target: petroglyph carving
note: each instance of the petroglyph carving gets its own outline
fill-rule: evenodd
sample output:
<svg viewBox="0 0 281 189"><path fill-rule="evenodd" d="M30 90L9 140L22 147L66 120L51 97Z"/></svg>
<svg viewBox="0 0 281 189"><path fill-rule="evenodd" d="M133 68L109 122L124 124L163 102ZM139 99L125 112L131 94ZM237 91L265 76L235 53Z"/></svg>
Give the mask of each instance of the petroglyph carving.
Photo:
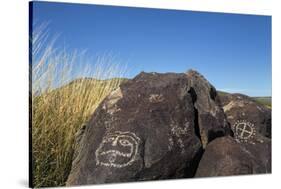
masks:
<svg viewBox="0 0 281 189"><path fill-rule="evenodd" d="M117 132L107 134L103 139L100 145L97 149L95 153L96 157L96 165L119 168L125 167L131 165L136 159L136 157L138 153L139 144L140 140L134 133L130 132L125 132L115 131Z"/></svg>
<svg viewBox="0 0 281 189"><path fill-rule="evenodd" d="M171 129L172 134L178 137L181 137L179 136L187 134L188 129L185 127L186 128L174 127Z"/></svg>
<svg viewBox="0 0 281 189"><path fill-rule="evenodd" d="M236 140L240 142L248 142L254 135L255 137L255 131L254 124L245 120L237 120L233 126L233 130L235 135Z"/></svg>
<svg viewBox="0 0 281 189"><path fill-rule="evenodd" d="M238 102L234 101L232 101L227 104L228 105L223 106L224 113L225 112L229 111L233 108L238 107L243 108L245 105L246 104L242 101L236 101Z"/></svg>
<svg viewBox="0 0 281 189"><path fill-rule="evenodd" d="M151 94L149 98L149 101L153 103L156 103L164 101L164 98L162 94Z"/></svg>
<svg viewBox="0 0 281 189"><path fill-rule="evenodd" d="M181 137L181 135L185 135L188 134L189 129L190 130L189 126L189 122L186 122L184 126L184 128L178 127L176 124L173 128L173 125L171 130L172 134L178 137Z"/></svg>
<svg viewBox="0 0 281 189"><path fill-rule="evenodd" d="M122 109L118 108L117 103L122 97L123 99L123 95L122 92L120 88L117 89L112 92L111 93L108 97L108 100L104 104L102 108L108 112L108 113L112 115L113 114L121 110Z"/></svg>
<svg viewBox="0 0 281 189"><path fill-rule="evenodd" d="M169 145L168 147L170 150L175 143L178 144L179 146L182 150L181 152L184 153L184 147L185 147L183 142L182 137L189 134L191 130L190 127L190 123L188 122L187 121L184 125L184 127L179 127L172 119L171 125L170 123L171 130L171 134L175 137L173 138L169 138ZM175 139L175 142L174 141Z"/></svg>
<svg viewBox="0 0 281 189"><path fill-rule="evenodd" d="M168 150L171 151L174 144L173 139L171 138L167 139L169 140L168 146Z"/></svg>
<svg viewBox="0 0 281 189"><path fill-rule="evenodd" d="M258 110L260 110L262 112L266 111L265 110L259 106L256 106Z"/></svg>
<svg viewBox="0 0 281 189"><path fill-rule="evenodd" d="M231 115L228 115L227 118L229 119L233 119L235 118Z"/></svg>

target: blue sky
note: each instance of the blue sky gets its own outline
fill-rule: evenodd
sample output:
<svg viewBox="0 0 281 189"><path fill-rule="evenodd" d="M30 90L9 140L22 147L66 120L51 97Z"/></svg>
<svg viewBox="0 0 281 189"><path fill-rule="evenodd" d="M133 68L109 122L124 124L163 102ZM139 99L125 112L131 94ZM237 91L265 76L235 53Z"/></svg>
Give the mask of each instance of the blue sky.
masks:
<svg viewBox="0 0 281 189"><path fill-rule="evenodd" d="M184 11L104 6L75 4L36 2L33 8L33 17L37 24L49 22L49 36L61 34L56 43L57 48L67 47L70 51L75 49L86 50L89 55L109 54L113 55L129 66L128 77L133 77L142 71L151 72L184 72L190 69L196 69L202 74L219 90L243 93L252 96L271 96L271 16L265 16Z"/></svg>

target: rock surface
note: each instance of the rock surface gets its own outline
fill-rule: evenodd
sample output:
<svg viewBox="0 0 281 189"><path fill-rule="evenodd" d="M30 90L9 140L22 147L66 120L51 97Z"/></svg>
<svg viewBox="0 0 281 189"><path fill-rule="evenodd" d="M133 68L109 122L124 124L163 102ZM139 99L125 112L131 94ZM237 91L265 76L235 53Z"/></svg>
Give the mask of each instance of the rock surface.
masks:
<svg viewBox="0 0 281 189"><path fill-rule="evenodd" d="M76 150L71 172L67 181L67 185L73 185L118 182L176 178L193 177L205 146L212 140L217 137L227 135L230 130L222 110L219 105L215 88L208 83L200 74L194 71L190 71L186 74L179 74L169 73L165 74L151 73L141 73L133 79L128 81L120 86L120 88L111 93L100 105L95 112L89 123L86 127L82 139L79 138L79 144Z"/></svg>
<svg viewBox="0 0 281 189"><path fill-rule="evenodd" d="M255 101L249 97L245 95L239 94L226 94L221 95L220 98L222 106L233 131L235 139L243 148L251 153L260 164L262 168L262 173L271 173L271 110Z"/></svg>
<svg viewBox="0 0 281 189"><path fill-rule="evenodd" d="M220 138L215 140L207 146L206 150L203 155L196 173L196 177L220 176L224 176L246 174L271 173L271 110L253 100L249 97L241 94L232 94L224 93L220 95L220 101L234 134L234 138L226 137Z"/></svg>
<svg viewBox="0 0 281 189"><path fill-rule="evenodd" d="M229 137L224 137L218 138L213 141L208 145L200 162L196 173L196 177L203 177L222 176L241 175L248 174L252 174L267 173L268 165L263 163L262 158L256 157L256 151L263 150L265 149L258 149L249 151L246 147L237 142L234 138L227 136Z"/></svg>
<svg viewBox="0 0 281 189"><path fill-rule="evenodd" d="M271 110L260 104L249 97L245 95L239 94L229 94L225 93L222 95L220 95L221 104L227 117L228 122L230 123L235 135L236 139L242 142L255 143L262 142L264 137L271 138ZM246 125L245 132L241 133L242 130L245 124Z"/></svg>
<svg viewBox="0 0 281 189"><path fill-rule="evenodd" d="M195 110L197 114L198 124L200 128L200 135L203 146L204 149L208 143L217 137L231 134L231 130L228 124L223 110L220 105L220 100L215 87L210 84L201 74L194 70L190 70L187 74L190 83L191 91L193 95L195 103Z"/></svg>

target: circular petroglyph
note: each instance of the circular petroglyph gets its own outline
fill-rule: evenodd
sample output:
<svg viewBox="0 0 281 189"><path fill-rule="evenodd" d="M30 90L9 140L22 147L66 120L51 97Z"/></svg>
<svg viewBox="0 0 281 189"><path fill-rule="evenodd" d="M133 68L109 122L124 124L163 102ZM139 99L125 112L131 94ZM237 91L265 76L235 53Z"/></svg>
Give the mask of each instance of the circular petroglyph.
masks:
<svg viewBox="0 0 281 189"><path fill-rule="evenodd" d="M108 133L103 139L101 143L97 149L95 153L96 157L96 164L99 165L110 167L120 168L125 167L132 164L135 160L138 152L138 148L140 140L134 133L130 132L123 132L117 131L113 133Z"/></svg>
<svg viewBox="0 0 281 189"><path fill-rule="evenodd" d="M236 121L233 127L234 134L236 139L242 142L247 142L255 135L255 131L254 124L245 120L239 120L237 121Z"/></svg>

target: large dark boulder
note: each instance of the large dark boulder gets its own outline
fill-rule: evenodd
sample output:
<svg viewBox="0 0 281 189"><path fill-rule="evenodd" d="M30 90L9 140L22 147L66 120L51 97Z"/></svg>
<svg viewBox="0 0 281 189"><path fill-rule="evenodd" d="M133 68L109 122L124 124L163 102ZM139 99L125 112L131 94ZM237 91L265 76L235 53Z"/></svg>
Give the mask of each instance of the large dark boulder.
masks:
<svg viewBox="0 0 281 189"><path fill-rule="evenodd" d="M165 74L151 73L141 73L133 79L128 81L120 86L120 88L111 93L98 107L83 132L80 132L77 142L77 146L70 174L67 181L67 185L93 184L97 183L120 182L190 177L194 176L199 161L202 154L202 147L217 137L226 135L230 132L222 110L218 105L216 98L217 95L215 89L200 75L196 71L191 71L186 74L179 74L169 73Z"/></svg>
<svg viewBox="0 0 281 189"><path fill-rule="evenodd" d="M221 176L245 174L267 173L271 173L271 110L268 108L260 104L248 96L240 94L236 94L220 93L220 102L223 108L234 135L233 139L229 137L217 139L213 143L208 144L205 152L200 162L196 175L197 177L208 176Z"/></svg>
<svg viewBox="0 0 281 189"><path fill-rule="evenodd" d="M263 163L262 159L256 157L255 152L263 149L259 148L254 151L250 151L244 146L237 142L234 138L229 136L225 137L217 138L209 144L207 146L200 162L196 173L196 177L203 177L222 176L241 175L248 174L252 174L267 173L266 170L268 169L267 165Z"/></svg>

